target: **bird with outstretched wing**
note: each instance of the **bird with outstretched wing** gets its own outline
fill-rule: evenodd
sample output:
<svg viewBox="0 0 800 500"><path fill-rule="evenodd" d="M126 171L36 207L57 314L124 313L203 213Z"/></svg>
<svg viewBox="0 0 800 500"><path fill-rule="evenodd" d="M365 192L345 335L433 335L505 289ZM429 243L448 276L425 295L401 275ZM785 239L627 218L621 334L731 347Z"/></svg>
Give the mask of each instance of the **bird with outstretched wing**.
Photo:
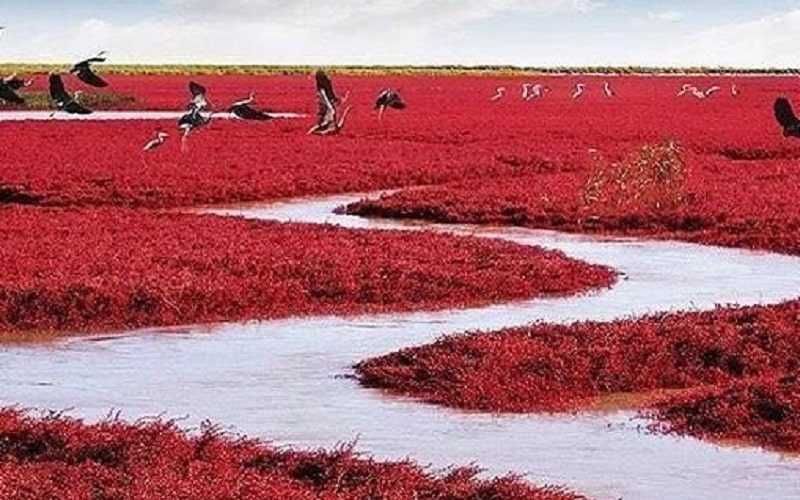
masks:
<svg viewBox="0 0 800 500"><path fill-rule="evenodd" d="M104 87L108 86L108 83L96 74L91 67L91 63L106 62L105 51L101 51L98 55L81 61L73 65L69 72L69 73L73 73L82 81L90 86L99 87Z"/></svg>
<svg viewBox="0 0 800 500"><path fill-rule="evenodd" d="M24 104L25 100L16 91L25 86L26 86L24 81L16 77L16 75L12 75L1 80L0 81L0 99L1 99L12 104Z"/></svg>
<svg viewBox="0 0 800 500"><path fill-rule="evenodd" d="M795 137L800 138L800 121L793 111L790 101L784 97L780 97L775 100L773 108L776 119L783 129L783 135L787 137Z"/></svg>
<svg viewBox="0 0 800 500"><path fill-rule="evenodd" d="M390 108L400 110L405 109L406 106L398 92L391 89L383 89L376 99L374 109L379 111L379 120L386 108Z"/></svg>
<svg viewBox="0 0 800 500"><path fill-rule="evenodd" d="M66 91L61 76L57 74L51 74L49 77L49 94L57 109L72 114L89 114L93 111L84 106Z"/></svg>
<svg viewBox="0 0 800 500"><path fill-rule="evenodd" d="M323 71L319 70L315 73L317 101L317 120L314 126L309 129L308 134L326 135L338 133L343 128L347 115L351 108L346 108L341 118L337 120L338 115L336 106L344 101L339 99L334 92L332 83L329 77Z"/></svg>
<svg viewBox="0 0 800 500"><path fill-rule="evenodd" d="M251 104L255 99L255 93L251 92L250 96L247 99L243 99L235 102L229 107L227 111L236 117L243 120L266 121L273 118L270 114L264 111L258 110L251 106Z"/></svg>
<svg viewBox="0 0 800 500"><path fill-rule="evenodd" d="M190 81L188 85L189 91L191 95L191 99L188 106L189 110L196 109L201 110L209 106L206 96L207 91L206 87L194 81Z"/></svg>

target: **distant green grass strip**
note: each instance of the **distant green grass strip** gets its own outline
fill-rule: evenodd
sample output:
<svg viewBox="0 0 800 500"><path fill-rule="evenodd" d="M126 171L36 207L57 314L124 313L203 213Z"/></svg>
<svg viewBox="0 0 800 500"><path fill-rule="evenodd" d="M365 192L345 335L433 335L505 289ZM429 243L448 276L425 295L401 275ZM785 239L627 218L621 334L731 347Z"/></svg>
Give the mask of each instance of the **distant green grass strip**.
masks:
<svg viewBox="0 0 800 500"><path fill-rule="evenodd" d="M562 67L526 67L495 65L463 66L459 65L426 66L337 65L324 67L333 74L375 75L494 75L507 76L534 74L542 75L557 74L631 74L655 75L660 74L757 75L791 75L800 74L800 68L776 68L746 69L726 67L657 67L635 66L616 67L610 66ZM98 70L107 74L220 75L282 75L309 74L320 66L296 65L147 65L132 64L128 65L100 64ZM0 75L13 73L26 74L59 72L64 74L69 68L68 64L0 63Z"/></svg>

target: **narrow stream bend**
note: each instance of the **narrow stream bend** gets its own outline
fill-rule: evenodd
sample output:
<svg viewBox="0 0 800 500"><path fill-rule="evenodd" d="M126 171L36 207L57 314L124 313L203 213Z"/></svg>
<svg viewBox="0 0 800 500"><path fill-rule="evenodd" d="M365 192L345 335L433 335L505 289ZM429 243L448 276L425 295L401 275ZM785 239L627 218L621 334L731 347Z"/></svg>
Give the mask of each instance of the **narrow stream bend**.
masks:
<svg viewBox="0 0 800 500"><path fill-rule="evenodd" d="M72 408L71 414L97 420L116 408L128 419L165 413L170 416L188 415L182 424L191 427L206 419L231 425L237 431L270 439L275 443L317 448L357 439L358 449L379 458L408 458L437 467L475 462L492 475L514 472L525 474L538 483L558 483L597 498L800 498L800 460L755 448L721 447L694 439L649 434L640 428L647 424L628 413L545 416L471 414L385 396L377 391L360 389L353 380L340 377L357 360L428 342L445 333L523 325L536 320L563 322L585 319L603 320L665 310L710 308L717 304L770 303L796 297L800 284L800 258L664 241L613 240L517 228L492 228L368 220L332 214L333 208L359 198L353 195L289 201L250 209L216 209L211 212L252 218L337 224L354 228L428 230L506 239L517 243L559 249L570 256L619 269L626 277L611 289L568 299L547 299L454 311L379 315L348 318L322 317L183 328L166 336L161 328L115 336L71 339L52 347L0 347L1 404L54 409Z"/></svg>

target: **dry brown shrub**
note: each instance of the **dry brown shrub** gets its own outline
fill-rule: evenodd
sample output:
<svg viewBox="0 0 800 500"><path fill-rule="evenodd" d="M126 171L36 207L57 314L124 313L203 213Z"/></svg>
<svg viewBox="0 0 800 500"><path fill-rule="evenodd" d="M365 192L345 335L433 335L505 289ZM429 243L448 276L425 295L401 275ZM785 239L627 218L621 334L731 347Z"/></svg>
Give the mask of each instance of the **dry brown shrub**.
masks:
<svg viewBox="0 0 800 500"><path fill-rule="evenodd" d="M689 200L685 188L689 168L682 157L680 146L672 140L653 145L646 145L620 162L604 162L600 156L595 156L593 170L583 187L582 195L584 204L588 207L615 210L644 210L661 211L673 209Z"/></svg>

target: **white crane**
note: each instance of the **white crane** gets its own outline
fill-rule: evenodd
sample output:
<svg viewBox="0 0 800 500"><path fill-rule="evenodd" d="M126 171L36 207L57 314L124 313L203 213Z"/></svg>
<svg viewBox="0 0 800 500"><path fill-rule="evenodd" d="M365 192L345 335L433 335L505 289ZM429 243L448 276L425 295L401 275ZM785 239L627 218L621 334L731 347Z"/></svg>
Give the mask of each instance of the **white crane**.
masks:
<svg viewBox="0 0 800 500"><path fill-rule="evenodd" d="M740 95L740 91L734 82L733 84L732 82L730 90L732 96L736 96Z"/></svg>
<svg viewBox="0 0 800 500"><path fill-rule="evenodd" d="M606 80L603 84L603 90L607 98L608 97L612 97L616 95L612 88L611 87L609 82L607 81Z"/></svg>
<svg viewBox="0 0 800 500"><path fill-rule="evenodd" d="M573 100L577 99L582 96L585 91L586 85L587 84L581 83L577 83L571 97Z"/></svg>
<svg viewBox="0 0 800 500"><path fill-rule="evenodd" d="M495 95L490 98L490 101L496 101L502 98L506 92L506 88L502 86L496 88L496 92Z"/></svg>
<svg viewBox="0 0 800 500"><path fill-rule="evenodd" d="M151 151L163 145L166 139L169 135L165 132L160 130L156 132L156 136L145 144L142 149L144 151Z"/></svg>
<svg viewBox="0 0 800 500"><path fill-rule="evenodd" d="M696 90L696 87L690 84L686 83L684 83L681 88L677 94L677 96L681 96L685 95L685 94L693 91L693 89Z"/></svg>
<svg viewBox="0 0 800 500"><path fill-rule="evenodd" d="M545 92L549 92L550 88L540 83L537 83L531 87L531 90L527 100L530 100L536 98L542 98Z"/></svg>

